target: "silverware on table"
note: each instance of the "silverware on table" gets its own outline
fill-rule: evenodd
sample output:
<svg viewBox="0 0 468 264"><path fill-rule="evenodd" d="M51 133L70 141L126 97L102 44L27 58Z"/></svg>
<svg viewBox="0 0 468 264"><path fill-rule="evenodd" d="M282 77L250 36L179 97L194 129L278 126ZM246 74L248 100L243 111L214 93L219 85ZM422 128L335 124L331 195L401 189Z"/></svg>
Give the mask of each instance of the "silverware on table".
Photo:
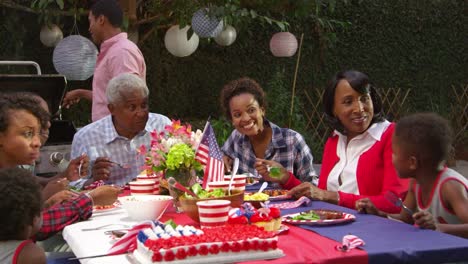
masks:
<svg viewBox="0 0 468 264"><path fill-rule="evenodd" d="M80 230L83 231L91 231L100 230L108 227L115 226L119 226L125 228L132 228L128 225L124 224L105 224L107 225L98 226L100 227L88 228L84 228Z"/></svg>

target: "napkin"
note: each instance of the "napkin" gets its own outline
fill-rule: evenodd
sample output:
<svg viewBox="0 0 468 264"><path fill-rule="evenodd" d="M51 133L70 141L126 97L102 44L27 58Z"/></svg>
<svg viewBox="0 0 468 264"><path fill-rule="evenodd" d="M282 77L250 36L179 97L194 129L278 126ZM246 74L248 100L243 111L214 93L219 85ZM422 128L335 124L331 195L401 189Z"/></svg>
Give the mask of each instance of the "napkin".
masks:
<svg viewBox="0 0 468 264"><path fill-rule="evenodd" d="M269 207L273 207L281 209L289 209L298 207L302 205L304 205L306 206L310 204L311 200L308 198L304 196L302 196L297 200L293 202L286 202L270 204Z"/></svg>
<svg viewBox="0 0 468 264"><path fill-rule="evenodd" d="M354 235L345 235L342 240L342 245L338 245L336 246L336 250L344 252L347 252L354 248L359 247L365 245L364 241L358 237Z"/></svg>

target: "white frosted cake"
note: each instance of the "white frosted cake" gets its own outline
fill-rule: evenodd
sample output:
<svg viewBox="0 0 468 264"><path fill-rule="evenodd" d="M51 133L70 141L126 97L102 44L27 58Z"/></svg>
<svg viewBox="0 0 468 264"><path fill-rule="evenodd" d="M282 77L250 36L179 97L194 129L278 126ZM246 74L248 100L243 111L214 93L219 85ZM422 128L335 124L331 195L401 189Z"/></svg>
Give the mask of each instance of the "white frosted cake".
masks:
<svg viewBox="0 0 468 264"><path fill-rule="evenodd" d="M192 226L177 226L175 230L169 225L160 225L153 229L147 229L140 231L137 237L137 248L133 253L136 259L141 263L169 263L173 264L186 263L223 263L238 262L259 259L272 259L281 257L285 254L277 247L278 239L276 233L266 231L256 226L248 225L230 225L201 229L197 229Z"/></svg>

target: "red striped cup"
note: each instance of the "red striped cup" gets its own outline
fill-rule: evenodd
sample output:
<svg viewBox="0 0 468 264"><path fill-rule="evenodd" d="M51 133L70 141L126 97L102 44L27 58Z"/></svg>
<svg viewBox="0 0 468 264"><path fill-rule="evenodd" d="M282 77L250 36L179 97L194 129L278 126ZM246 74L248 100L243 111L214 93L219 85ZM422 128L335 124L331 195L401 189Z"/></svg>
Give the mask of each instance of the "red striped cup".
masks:
<svg viewBox="0 0 468 264"><path fill-rule="evenodd" d="M160 181L161 177L160 176L156 176L156 177L153 176L141 175L142 174L138 175L136 181L153 181L154 183L154 187L153 194L159 194L160 190Z"/></svg>
<svg viewBox="0 0 468 264"><path fill-rule="evenodd" d="M207 185L209 190L216 189L220 188L224 190L228 190L229 185L229 181L216 181L212 182L209 182ZM243 183L237 183L233 182L232 190L233 189L241 189L242 191L242 188L245 189L245 182Z"/></svg>
<svg viewBox="0 0 468 264"><path fill-rule="evenodd" d="M153 180L138 180L140 181L135 181L129 182L131 195L144 195L153 194L155 189L155 181Z"/></svg>
<svg viewBox="0 0 468 264"><path fill-rule="evenodd" d="M245 190L247 175L248 174L235 174L234 177L233 181L234 187L232 188L237 189L242 191ZM226 181L230 181L231 177L230 173L229 175L224 175L224 180Z"/></svg>
<svg viewBox="0 0 468 264"><path fill-rule="evenodd" d="M204 201L198 201L197 203L200 223L201 227L209 227L216 226L225 225L227 221L230 208L231 201L227 200L208 200Z"/></svg>

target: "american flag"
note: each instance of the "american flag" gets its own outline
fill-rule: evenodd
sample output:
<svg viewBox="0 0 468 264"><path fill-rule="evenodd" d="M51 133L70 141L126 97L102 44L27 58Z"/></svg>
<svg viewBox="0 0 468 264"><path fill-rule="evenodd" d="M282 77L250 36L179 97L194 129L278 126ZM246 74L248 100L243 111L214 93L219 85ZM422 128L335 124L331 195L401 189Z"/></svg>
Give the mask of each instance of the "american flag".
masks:
<svg viewBox="0 0 468 264"><path fill-rule="evenodd" d="M197 150L195 159L205 166L203 182L202 188L206 188L208 182L218 181L222 181L224 176L224 168L223 155L219 147L211 124L208 122L206 123L202 138Z"/></svg>
<svg viewBox="0 0 468 264"><path fill-rule="evenodd" d="M109 250L107 254L108 255L115 255L124 254L129 252L133 252L136 248L137 245L136 240L137 235L140 230L147 228L155 228L155 222L151 221L146 221L132 227L128 232L127 234L126 234L117 241Z"/></svg>

